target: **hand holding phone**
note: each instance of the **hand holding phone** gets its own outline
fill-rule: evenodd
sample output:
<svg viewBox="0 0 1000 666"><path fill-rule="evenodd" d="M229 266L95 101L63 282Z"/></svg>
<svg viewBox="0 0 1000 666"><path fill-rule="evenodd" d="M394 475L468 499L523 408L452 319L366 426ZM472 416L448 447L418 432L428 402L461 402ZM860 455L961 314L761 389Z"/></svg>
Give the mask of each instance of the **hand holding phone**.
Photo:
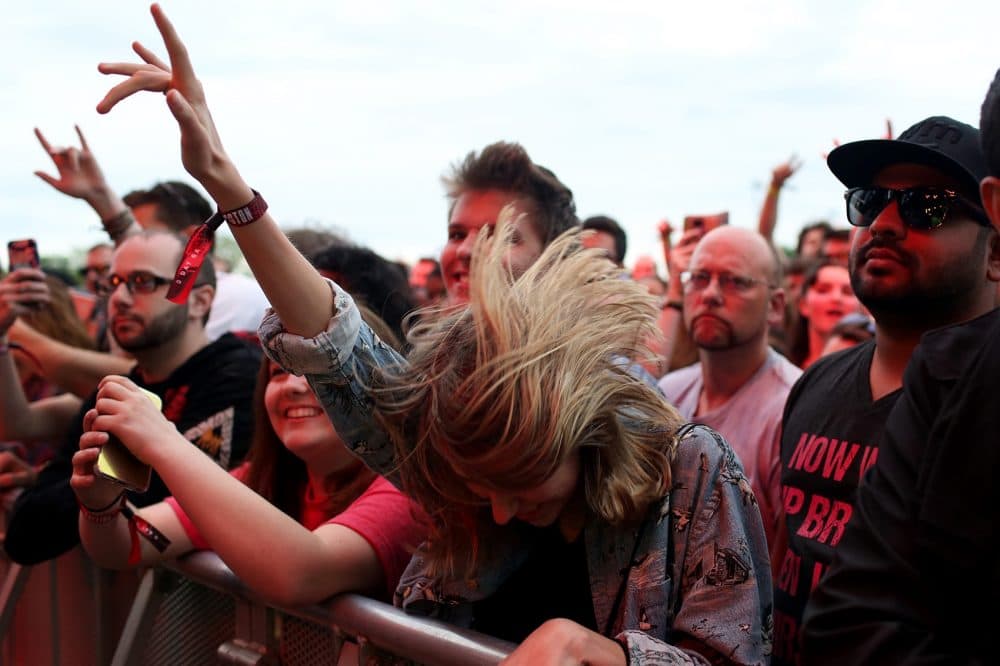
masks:
<svg viewBox="0 0 1000 666"><path fill-rule="evenodd" d="M8 242L8 261L9 271L13 271L19 268L32 268L36 269L40 268L40 261L36 241L29 238L30 239L13 240Z"/></svg>
<svg viewBox="0 0 1000 666"><path fill-rule="evenodd" d="M94 470L97 475L137 492L145 492L149 487L151 479L152 468L138 458L116 437L109 433L109 439L101 448ZM162 406L162 402L159 396L145 389L139 387L142 392L159 410Z"/></svg>

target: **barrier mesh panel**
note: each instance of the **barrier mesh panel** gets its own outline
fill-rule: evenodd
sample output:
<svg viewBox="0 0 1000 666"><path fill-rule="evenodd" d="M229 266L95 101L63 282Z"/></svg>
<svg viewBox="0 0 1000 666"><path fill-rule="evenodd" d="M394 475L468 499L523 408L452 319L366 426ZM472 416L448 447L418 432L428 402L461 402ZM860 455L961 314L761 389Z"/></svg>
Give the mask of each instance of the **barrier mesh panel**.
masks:
<svg viewBox="0 0 1000 666"><path fill-rule="evenodd" d="M336 664L333 631L329 628L307 622L292 616L282 615L280 651L281 665L286 666L312 666L318 664Z"/></svg>
<svg viewBox="0 0 1000 666"><path fill-rule="evenodd" d="M335 664L334 632L331 628L305 621L293 616L281 615L281 628L280 657L282 666L315 666L327 664ZM389 652L369 646L367 666L419 666L418 662L393 655ZM347 636L343 653L356 657L358 648L353 642L353 637Z"/></svg>
<svg viewBox="0 0 1000 666"><path fill-rule="evenodd" d="M223 643L232 639L235 634L235 602L232 597L214 591L185 579L180 579L175 589L165 597L157 612L141 662L147 666L198 666L217 663L217 649Z"/></svg>

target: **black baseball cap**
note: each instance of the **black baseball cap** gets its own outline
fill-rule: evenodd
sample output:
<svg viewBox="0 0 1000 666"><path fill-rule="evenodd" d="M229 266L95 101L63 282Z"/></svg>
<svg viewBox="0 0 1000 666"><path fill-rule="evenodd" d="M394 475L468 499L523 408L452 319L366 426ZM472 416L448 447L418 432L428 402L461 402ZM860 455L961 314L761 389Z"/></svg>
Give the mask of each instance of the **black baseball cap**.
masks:
<svg viewBox="0 0 1000 666"><path fill-rule="evenodd" d="M960 185L960 191L976 203L980 203L979 182L988 175L978 129L945 116L933 116L921 121L907 129L895 139L862 140L845 144L834 149L828 155L828 166L835 176L847 187L870 186L877 173L887 166L903 163L913 163L927 166L952 176Z"/></svg>

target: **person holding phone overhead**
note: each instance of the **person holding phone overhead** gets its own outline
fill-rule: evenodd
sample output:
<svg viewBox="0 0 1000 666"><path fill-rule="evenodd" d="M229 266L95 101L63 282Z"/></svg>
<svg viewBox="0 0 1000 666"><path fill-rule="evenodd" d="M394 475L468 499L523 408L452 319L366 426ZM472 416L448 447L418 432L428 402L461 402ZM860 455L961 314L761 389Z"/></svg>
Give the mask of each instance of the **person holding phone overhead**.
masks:
<svg viewBox="0 0 1000 666"><path fill-rule="evenodd" d="M13 240L8 242L9 271L12 271L18 268L33 268L37 269L41 267L36 241L33 239L24 239L22 240Z"/></svg>
<svg viewBox="0 0 1000 666"><path fill-rule="evenodd" d="M214 271L210 261L204 264L189 295L181 305L165 300L168 282L185 246L185 238L172 233L146 231L127 239L115 251L108 280L109 331L121 346L138 360L130 379L163 398L163 411L185 438L227 469L243 462L252 428L251 400L260 354L259 349L229 333L210 344L203 328L214 296ZM77 501L69 483L72 470L71 458L78 449L84 413L95 403L96 392L86 401L68 393L29 403L22 389L7 344L7 330L26 305L48 298L38 271L20 268L0 282L0 440L62 439L64 444L54 460L39 473L36 484L21 492L10 515L4 546L11 559L22 564L34 564L63 554L79 542ZM129 493L129 500L139 507L162 499L169 493L160 479L154 475L147 493Z"/></svg>

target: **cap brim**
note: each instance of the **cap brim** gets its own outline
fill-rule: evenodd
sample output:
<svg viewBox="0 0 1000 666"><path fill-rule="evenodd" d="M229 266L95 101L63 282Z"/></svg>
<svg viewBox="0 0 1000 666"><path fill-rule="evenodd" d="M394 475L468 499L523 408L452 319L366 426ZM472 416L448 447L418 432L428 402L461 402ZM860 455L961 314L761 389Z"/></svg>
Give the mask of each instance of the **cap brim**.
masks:
<svg viewBox="0 0 1000 666"><path fill-rule="evenodd" d="M942 172L956 179L964 193L973 197L975 201L979 201L979 179L962 165L944 154L920 145L899 140L875 139L858 141L839 146L829 153L827 161L830 169L837 178L847 187L870 186L873 182L876 174L886 167L897 164L908 163L924 165Z"/></svg>

